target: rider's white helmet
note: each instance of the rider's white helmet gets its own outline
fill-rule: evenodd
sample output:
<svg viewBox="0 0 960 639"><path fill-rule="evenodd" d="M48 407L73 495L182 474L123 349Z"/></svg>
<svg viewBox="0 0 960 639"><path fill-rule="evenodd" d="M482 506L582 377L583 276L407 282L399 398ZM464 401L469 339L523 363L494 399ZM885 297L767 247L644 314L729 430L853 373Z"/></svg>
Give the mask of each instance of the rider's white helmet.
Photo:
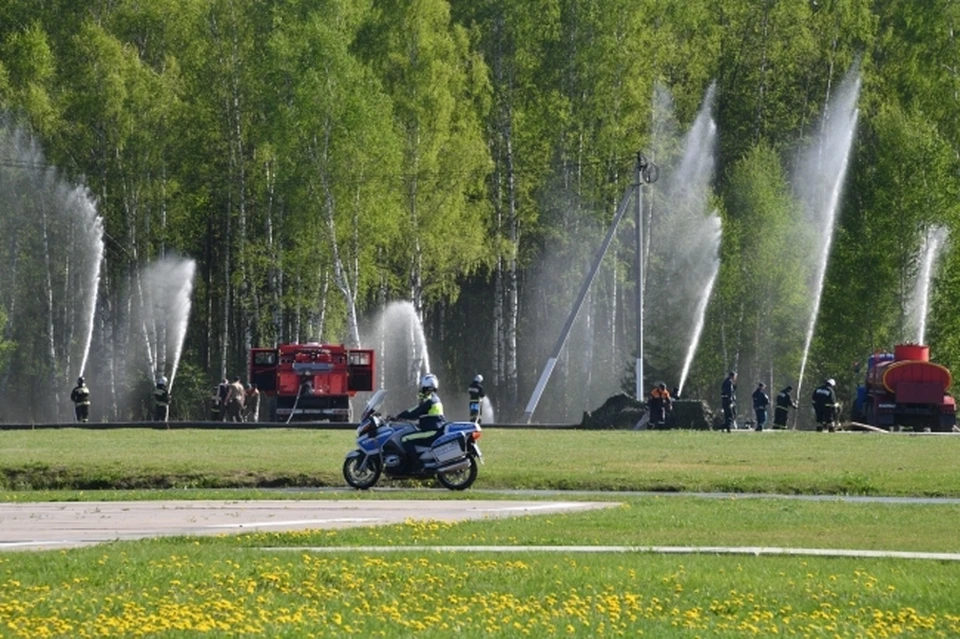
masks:
<svg viewBox="0 0 960 639"><path fill-rule="evenodd" d="M473 381L478 384L483 382L483 376L479 374L474 377Z"/></svg>
<svg viewBox="0 0 960 639"><path fill-rule="evenodd" d="M433 374L427 374L422 377L420 385L421 390L428 389L434 391L438 390L439 384L437 377Z"/></svg>
<svg viewBox="0 0 960 639"><path fill-rule="evenodd" d="M827 385L828 385L831 387L835 387L836 385L836 383L834 379L832 378L828 378L826 381Z"/></svg>
<svg viewBox="0 0 960 639"><path fill-rule="evenodd" d="M165 386L167 383L167 379L164 375L157 379L157 384L161 386Z"/></svg>

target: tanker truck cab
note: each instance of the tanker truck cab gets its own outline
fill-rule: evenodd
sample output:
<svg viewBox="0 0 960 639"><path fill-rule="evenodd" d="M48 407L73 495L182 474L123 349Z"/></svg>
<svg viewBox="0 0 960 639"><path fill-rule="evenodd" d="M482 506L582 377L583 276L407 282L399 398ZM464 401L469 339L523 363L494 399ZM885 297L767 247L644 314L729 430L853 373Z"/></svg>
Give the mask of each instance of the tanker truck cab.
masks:
<svg viewBox="0 0 960 639"><path fill-rule="evenodd" d="M868 425L887 429L904 428L920 431L951 432L956 424L956 401L949 391L952 381L951 373L946 367L929 361L929 350L927 346L908 344L896 345L893 353L876 353L869 358L865 381L858 389L854 410L854 421L864 421Z"/></svg>

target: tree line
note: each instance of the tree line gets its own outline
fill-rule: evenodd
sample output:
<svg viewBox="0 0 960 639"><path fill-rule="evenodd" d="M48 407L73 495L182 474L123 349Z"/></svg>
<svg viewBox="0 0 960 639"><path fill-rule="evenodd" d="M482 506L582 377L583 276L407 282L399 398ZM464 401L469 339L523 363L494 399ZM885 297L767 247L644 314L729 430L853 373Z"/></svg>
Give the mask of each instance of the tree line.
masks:
<svg viewBox="0 0 960 639"><path fill-rule="evenodd" d="M799 348L778 338L795 329L806 294L788 267L797 246L785 220L796 214L790 178L794 153L812 138L833 90L853 64L862 78L857 131L808 369L811 376L834 376L847 394L856 380L851 366L872 352L910 339L907 309L927 227L957 228L960 152L960 49L956 37L960 5L949 0L912 3L893 0L546 0L152 0L41 1L0 6L0 107L40 142L47 162L91 190L106 237L99 306L115 305L137 267L174 253L197 260L193 305L183 356L184 416L201 409L206 389L226 374L244 370L249 347L313 339L357 345L370 318L390 300L409 300L423 322L435 367L445 372L450 403L479 371L504 421L520 414L621 198L632 185L635 152L650 149L655 87L668 86L680 127L690 126L711 83L716 85L717 159L712 198L723 221L720 271L686 393L716 403L725 370L736 366L744 379L798 384ZM597 279L541 403L543 419L573 421L617 391L637 349L633 233L626 221ZM952 309L960 297L960 262L948 248L935 274L927 339L936 360L960 372L960 336ZM647 384L677 378L668 327L651 325ZM8 321L4 327L0 366L30 380L49 374L25 364ZM12 158L0 158L0 171L25 170ZM118 321L101 307L98 323Z"/></svg>

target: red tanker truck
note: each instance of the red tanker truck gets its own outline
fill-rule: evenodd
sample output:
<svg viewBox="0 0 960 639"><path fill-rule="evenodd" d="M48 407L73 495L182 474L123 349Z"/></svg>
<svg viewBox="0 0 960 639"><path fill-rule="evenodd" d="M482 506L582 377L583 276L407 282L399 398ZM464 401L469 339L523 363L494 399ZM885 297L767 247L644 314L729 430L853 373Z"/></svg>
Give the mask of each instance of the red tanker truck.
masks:
<svg viewBox="0 0 960 639"><path fill-rule="evenodd" d="M853 420L877 427L888 429L903 427L919 431L929 430L934 431L951 432L956 424L956 401L949 391L952 381L951 373L946 367L929 361L929 347L924 345L903 344L895 346L894 353L876 353L869 358L864 384L858 387L852 415Z"/></svg>
<svg viewBox="0 0 960 639"><path fill-rule="evenodd" d="M272 348L252 348L249 355L249 379L266 396L270 421L350 421L350 399L358 392L374 390L374 351L370 349L351 349L341 345L307 343L303 344L285 344Z"/></svg>

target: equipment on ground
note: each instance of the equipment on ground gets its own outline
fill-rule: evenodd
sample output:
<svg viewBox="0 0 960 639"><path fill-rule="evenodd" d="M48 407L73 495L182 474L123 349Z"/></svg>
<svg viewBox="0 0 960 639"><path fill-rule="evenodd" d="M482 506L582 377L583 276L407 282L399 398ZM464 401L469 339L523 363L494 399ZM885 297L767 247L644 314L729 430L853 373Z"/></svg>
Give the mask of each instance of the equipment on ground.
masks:
<svg viewBox="0 0 960 639"><path fill-rule="evenodd" d="M368 489L374 486L383 474L389 479L436 479L449 490L465 490L473 484L478 474L478 464L482 462L482 455L477 443L482 433L482 427L476 422L447 422L437 431L424 431L411 424L382 418L379 411L386 393L382 388L371 398L364 411L357 432L357 448L347 454L343 464L343 476L349 485L358 489Z"/></svg>
<svg viewBox="0 0 960 639"><path fill-rule="evenodd" d="M256 385L267 398L269 421L350 421L350 400L358 392L373 391L375 352L370 349L353 349L340 345L306 343L280 345L274 348L251 348L249 356L249 382Z"/></svg>
<svg viewBox="0 0 960 639"><path fill-rule="evenodd" d="M929 347L924 345L903 344L895 346L894 353L876 353L869 358L864 383L858 387L852 413L853 421L890 430L898 427L911 428L916 431L950 432L956 424L956 400L949 392L952 381L951 373L946 367L929 361Z"/></svg>

